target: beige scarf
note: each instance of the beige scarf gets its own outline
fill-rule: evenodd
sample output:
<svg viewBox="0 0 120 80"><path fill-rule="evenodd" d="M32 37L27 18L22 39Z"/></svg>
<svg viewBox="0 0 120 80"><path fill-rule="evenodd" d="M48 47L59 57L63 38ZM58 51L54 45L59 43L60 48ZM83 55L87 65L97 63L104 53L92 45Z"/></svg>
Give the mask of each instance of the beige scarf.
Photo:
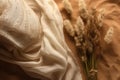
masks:
<svg viewBox="0 0 120 80"><path fill-rule="evenodd" d="M82 80L79 68L75 61L71 55L71 52L67 46L64 40L63 29L63 24L61 15L54 1L52 0L0 0L0 59L11 63L19 65L22 69L23 69L30 75L37 78L45 80Z"/></svg>

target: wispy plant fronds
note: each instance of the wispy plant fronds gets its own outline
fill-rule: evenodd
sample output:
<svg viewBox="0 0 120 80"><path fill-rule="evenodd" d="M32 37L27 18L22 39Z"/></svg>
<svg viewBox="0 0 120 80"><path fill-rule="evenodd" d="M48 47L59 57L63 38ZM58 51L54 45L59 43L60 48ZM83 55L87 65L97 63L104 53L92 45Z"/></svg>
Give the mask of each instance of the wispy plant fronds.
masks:
<svg viewBox="0 0 120 80"><path fill-rule="evenodd" d="M98 14L97 18L99 27L103 26L103 21L104 17L105 9L100 9L99 11L98 9Z"/></svg>
<svg viewBox="0 0 120 80"><path fill-rule="evenodd" d="M92 8L90 13L90 9L88 12L85 2L85 0L78 0L79 2L79 12L80 12L76 22L73 27L69 20L65 20L64 23L65 28L68 33L73 37L77 48L79 52L79 55L83 57L80 57L83 63L84 70L86 73L87 80L97 80L97 60L98 54L100 54L102 50L101 46L102 34L101 36L102 31L101 31L103 27L104 11L104 9L97 10L96 8ZM107 33L104 39L107 43L111 42L112 38L113 30L113 28L110 28ZM99 50L101 51L98 51Z"/></svg>
<svg viewBox="0 0 120 80"><path fill-rule="evenodd" d="M76 24L74 26L75 34L76 32L76 37L74 37L76 44L77 48L79 46L81 46L81 43L83 39L82 40L84 32L84 27L85 27L83 22L80 16L77 18Z"/></svg>
<svg viewBox="0 0 120 80"><path fill-rule="evenodd" d="M112 39L114 31L113 27L110 27L107 32L104 38L105 41L108 45L111 41L112 43Z"/></svg>
<svg viewBox="0 0 120 80"><path fill-rule="evenodd" d="M65 9L67 12L67 13L72 14L73 10L71 4L69 0L63 0L63 4Z"/></svg>
<svg viewBox="0 0 120 80"><path fill-rule="evenodd" d="M86 5L84 0L78 0L79 11L80 10L84 10L82 9L86 10Z"/></svg>
<svg viewBox="0 0 120 80"><path fill-rule="evenodd" d="M79 28L79 29L83 30L85 26L84 27L84 23L80 16L77 18L76 24Z"/></svg>
<svg viewBox="0 0 120 80"><path fill-rule="evenodd" d="M79 47L81 46L81 44L79 39L76 35L74 38L76 46Z"/></svg>
<svg viewBox="0 0 120 80"><path fill-rule="evenodd" d="M81 46L81 43L83 39L82 39L84 31L84 24L81 18L82 17L78 17L76 23L76 25L74 25L74 29L76 34L76 37L74 37L76 44L76 46Z"/></svg>
<svg viewBox="0 0 120 80"><path fill-rule="evenodd" d="M64 24L63 22L64 26L64 27L66 30L70 35L71 36L73 37L75 34L75 32L73 27L70 21L68 20L64 20Z"/></svg>
<svg viewBox="0 0 120 80"><path fill-rule="evenodd" d="M80 15L83 19L85 19L89 16L88 15L87 7L84 0L78 0L78 3Z"/></svg>

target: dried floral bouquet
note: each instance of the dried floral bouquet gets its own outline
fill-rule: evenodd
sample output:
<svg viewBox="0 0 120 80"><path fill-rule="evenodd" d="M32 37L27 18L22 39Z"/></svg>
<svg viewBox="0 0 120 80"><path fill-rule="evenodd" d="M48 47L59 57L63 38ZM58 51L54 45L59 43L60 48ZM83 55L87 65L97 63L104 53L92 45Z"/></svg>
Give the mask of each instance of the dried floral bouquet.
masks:
<svg viewBox="0 0 120 80"><path fill-rule="evenodd" d="M92 9L88 11L85 3L84 0L78 0L79 10L79 15L75 25L72 25L69 19L64 20L64 26L66 30L69 34L69 35L73 37L76 44L76 46L78 50L79 54L77 55L79 55L81 59L83 64L83 68L86 74L86 79L89 80L97 80L97 62L98 54L100 54L102 50L101 43L102 39L101 35L102 33L103 21L102 23L104 16L104 11L103 9L99 10L97 10L94 8L92 8ZM63 0L64 7L68 14L72 15L73 11L71 4L69 1L70 0ZM108 40L110 39L106 38L104 39L108 39Z"/></svg>

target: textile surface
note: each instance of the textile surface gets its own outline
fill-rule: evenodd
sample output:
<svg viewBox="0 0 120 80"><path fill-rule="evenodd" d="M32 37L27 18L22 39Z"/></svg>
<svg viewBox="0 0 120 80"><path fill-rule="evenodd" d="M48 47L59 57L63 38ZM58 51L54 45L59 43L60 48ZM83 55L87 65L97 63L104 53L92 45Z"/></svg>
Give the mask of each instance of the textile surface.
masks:
<svg viewBox="0 0 120 80"><path fill-rule="evenodd" d="M71 50L68 48L64 39L63 28L63 21L61 15L57 6L53 0L1 0L0 2L1 6L0 7L1 11L0 20L0 59L4 61L18 65L29 75L36 78L44 80L82 80L79 67L75 59L73 58Z"/></svg>

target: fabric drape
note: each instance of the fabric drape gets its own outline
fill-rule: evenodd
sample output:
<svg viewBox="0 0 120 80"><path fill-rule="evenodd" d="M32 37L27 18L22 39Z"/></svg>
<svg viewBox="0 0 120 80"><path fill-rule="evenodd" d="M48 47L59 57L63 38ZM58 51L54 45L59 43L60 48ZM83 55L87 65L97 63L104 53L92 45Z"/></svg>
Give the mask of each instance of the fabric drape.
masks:
<svg viewBox="0 0 120 80"><path fill-rule="evenodd" d="M25 72L31 76L44 80L82 80L79 68L74 58L71 53L70 49L67 46L64 40L63 29L63 23L61 15L54 1L52 0L1 0L0 3L0 59L11 63L19 65Z"/></svg>

